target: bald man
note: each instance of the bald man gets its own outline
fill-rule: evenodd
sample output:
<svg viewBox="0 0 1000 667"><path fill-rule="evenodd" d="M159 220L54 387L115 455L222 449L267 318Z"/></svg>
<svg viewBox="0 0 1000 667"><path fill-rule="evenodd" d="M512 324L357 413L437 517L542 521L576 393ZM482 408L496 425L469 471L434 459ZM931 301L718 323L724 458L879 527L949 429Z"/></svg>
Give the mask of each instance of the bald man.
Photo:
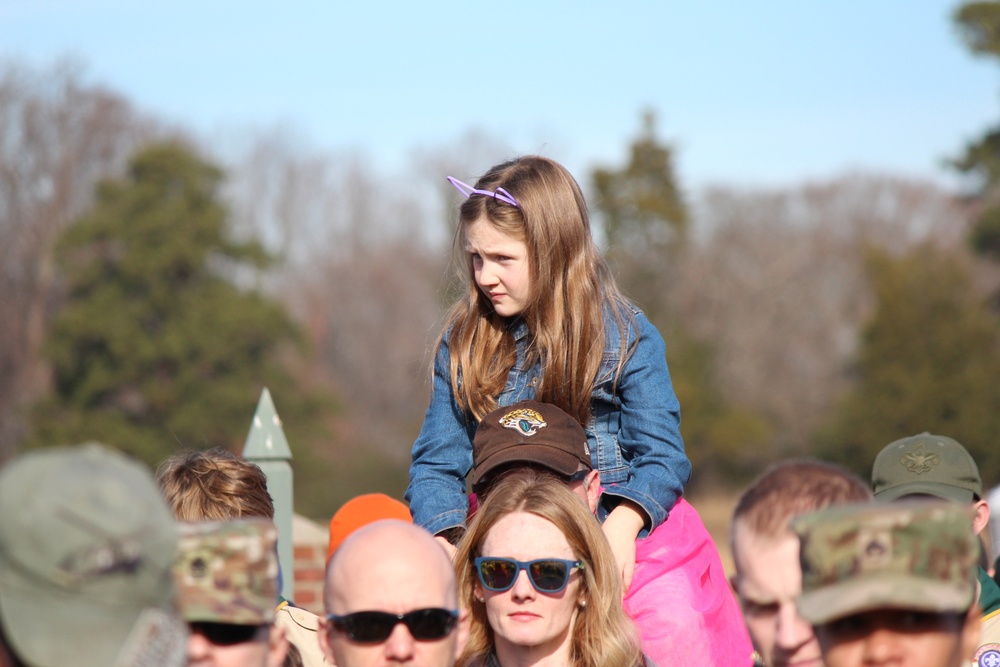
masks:
<svg viewBox="0 0 1000 667"><path fill-rule="evenodd" d="M415 667L453 667L466 642L465 614L459 611L456 581L452 564L446 553L426 530L399 520L381 520L359 529L346 539L330 560L325 581L324 602L327 615L321 622L319 637L320 645L328 660L339 667L369 667L373 665L411 665Z"/></svg>

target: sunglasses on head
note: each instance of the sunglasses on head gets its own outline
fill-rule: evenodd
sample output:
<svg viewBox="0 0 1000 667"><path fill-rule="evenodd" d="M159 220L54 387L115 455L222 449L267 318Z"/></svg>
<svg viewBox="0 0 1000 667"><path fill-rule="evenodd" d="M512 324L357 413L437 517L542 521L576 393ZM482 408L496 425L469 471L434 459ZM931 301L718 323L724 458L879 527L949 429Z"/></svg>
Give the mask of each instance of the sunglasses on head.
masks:
<svg viewBox="0 0 1000 667"><path fill-rule="evenodd" d="M575 569L584 569L584 561L559 559L539 559L526 562L506 558L488 557L480 557L475 559L476 572L482 585L488 590L495 592L503 592L512 588L521 570L527 571L530 582L537 591L544 593L558 593L567 587L570 574Z"/></svg>
<svg viewBox="0 0 1000 667"><path fill-rule="evenodd" d="M403 623L415 640L431 641L445 638L454 629L458 616L458 611L441 608L426 608L399 614L380 611L363 611L342 615L327 614L327 618L335 629L344 633L353 641L361 643L379 643L388 639L397 624Z"/></svg>
<svg viewBox="0 0 1000 667"><path fill-rule="evenodd" d="M251 641L267 625L252 625L211 622L190 622L189 626L192 634L199 634L215 646L230 646Z"/></svg>

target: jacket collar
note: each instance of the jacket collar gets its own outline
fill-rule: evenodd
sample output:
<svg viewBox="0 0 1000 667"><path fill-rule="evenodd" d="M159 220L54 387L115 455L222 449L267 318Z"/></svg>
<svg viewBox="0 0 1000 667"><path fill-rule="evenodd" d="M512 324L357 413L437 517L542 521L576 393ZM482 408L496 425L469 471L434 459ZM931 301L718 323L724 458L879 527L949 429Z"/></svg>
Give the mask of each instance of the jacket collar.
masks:
<svg viewBox="0 0 1000 667"><path fill-rule="evenodd" d="M529 333L527 324L523 317L516 317L507 324L507 330L513 335L515 342L519 342L527 338Z"/></svg>

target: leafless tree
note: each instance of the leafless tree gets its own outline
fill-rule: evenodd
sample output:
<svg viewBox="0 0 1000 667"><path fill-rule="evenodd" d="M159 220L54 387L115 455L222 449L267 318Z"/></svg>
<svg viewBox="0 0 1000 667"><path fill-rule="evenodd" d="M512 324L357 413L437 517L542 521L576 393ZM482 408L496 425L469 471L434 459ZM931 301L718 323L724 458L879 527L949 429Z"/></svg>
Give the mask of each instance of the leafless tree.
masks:
<svg viewBox="0 0 1000 667"><path fill-rule="evenodd" d="M732 401L765 414L775 426L779 452L802 454L810 435L845 382L843 370L855 349L859 328L872 304L862 268L863 251L869 244L901 253L926 238L953 248L964 243L968 219L956 198L933 184L871 174L852 174L826 182L776 191L740 191L721 187L703 192L696 205L695 241L679 262L678 281L670 295L677 312L687 327L714 344L720 383Z"/></svg>
<svg viewBox="0 0 1000 667"><path fill-rule="evenodd" d="M419 177L390 177L378 173L361 155L325 154L305 151L284 131L261 134L232 162L230 194L239 221L267 242L280 258L270 286L304 325L322 374L346 404L345 429L397 456L407 458L414 427L426 406L425 382L433 340L440 320L446 260L439 226L432 222L442 209L439 191L423 189Z"/></svg>

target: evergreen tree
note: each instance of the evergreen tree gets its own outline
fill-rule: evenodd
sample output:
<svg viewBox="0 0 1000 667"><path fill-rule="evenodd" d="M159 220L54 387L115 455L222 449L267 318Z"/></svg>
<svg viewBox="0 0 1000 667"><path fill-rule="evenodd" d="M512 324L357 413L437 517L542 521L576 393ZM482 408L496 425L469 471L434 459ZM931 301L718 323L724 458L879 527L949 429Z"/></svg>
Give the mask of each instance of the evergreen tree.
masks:
<svg viewBox="0 0 1000 667"><path fill-rule="evenodd" d="M769 456L770 429L763 419L750 411L728 404L716 384L711 347L690 335L672 315L668 297L674 274L672 260L684 251L689 221L687 209L676 181L671 148L661 142L656 135L654 114L646 113L642 131L630 147L628 164L619 169L599 168L592 173L595 208L604 229L609 264L618 277L621 287L640 307L663 335L667 344L667 358L675 390L681 404L683 437L694 471L693 481L697 484L744 478L754 470L753 464Z"/></svg>
<svg viewBox="0 0 1000 667"><path fill-rule="evenodd" d="M652 111L644 114L642 131L629 147L629 162L621 169L598 168L592 173L593 201L603 227L608 261L619 275L622 286L636 301L640 302L654 324L665 318L667 308L664 302L671 275L670 259L683 245L687 233L688 215L674 172L672 149L660 141L656 134L656 119Z"/></svg>
<svg viewBox="0 0 1000 667"><path fill-rule="evenodd" d="M679 244L686 234L688 223L688 213L676 180L671 147L661 143L656 134L656 118L653 112L645 112L641 133L631 145L629 163L621 170L597 168L592 175L597 205L603 217L605 236L613 253L618 247L633 253L652 248L657 251Z"/></svg>
<svg viewBox="0 0 1000 667"><path fill-rule="evenodd" d="M168 143L148 147L133 157L124 178L100 183L93 209L65 232L56 251L66 288L65 302L55 318L45 349L52 368L53 394L34 410L32 444L68 444L95 439L132 453L154 465L177 449L221 446L238 451L246 435L262 387L267 385L275 397L292 441L313 431L326 398L298 389L278 359L279 351L293 351L300 337L284 310L251 288L253 278L269 259L257 241L236 242L228 233L227 211L218 198L222 173L183 145ZM301 446L294 454L309 456Z"/></svg>
<svg viewBox="0 0 1000 667"><path fill-rule="evenodd" d="M976 182L975 198L980 201L980 209L969 239L977 252L995 259L1000 259L1000 125L988 130L980 137L967 145L963 154L951 163L958 170L971 176ZM1000 58L1000 1L966 2L955 11L954 20L961 36L969 50L976 55Z"/></svg>
<svg viewBox="0 0 1000 667"><path fill-rule="evenodd" d="M977 296L963 262L948 251L927 244L898 259L879 251L871 251L867 263L876 301L874 314L864 329L854 371L857 381L853 390L840 401L833 418L819 436L820 455L853 468L866 477L877 453L891 441L925 431L953 437L966 446L978 463L984 479L997 479L1000 474L1000 452L994 444L1000 429L1000 386L997 382L1000 358L997 341L997 322L983 298Z"/></svg>
<svg viewBox="0 0 1000 667"><path fill-rule="evenodd" d="M672 381L682 409L682 432L687 453L693 468L693 484L706 486L741 484L746 482L774 457L772 430L766 420L751 410L734 405L725 399L717 384L712 349L707 343L697 340L677 325L668 326L662 330L667 343L667 355Z"/></svg>

